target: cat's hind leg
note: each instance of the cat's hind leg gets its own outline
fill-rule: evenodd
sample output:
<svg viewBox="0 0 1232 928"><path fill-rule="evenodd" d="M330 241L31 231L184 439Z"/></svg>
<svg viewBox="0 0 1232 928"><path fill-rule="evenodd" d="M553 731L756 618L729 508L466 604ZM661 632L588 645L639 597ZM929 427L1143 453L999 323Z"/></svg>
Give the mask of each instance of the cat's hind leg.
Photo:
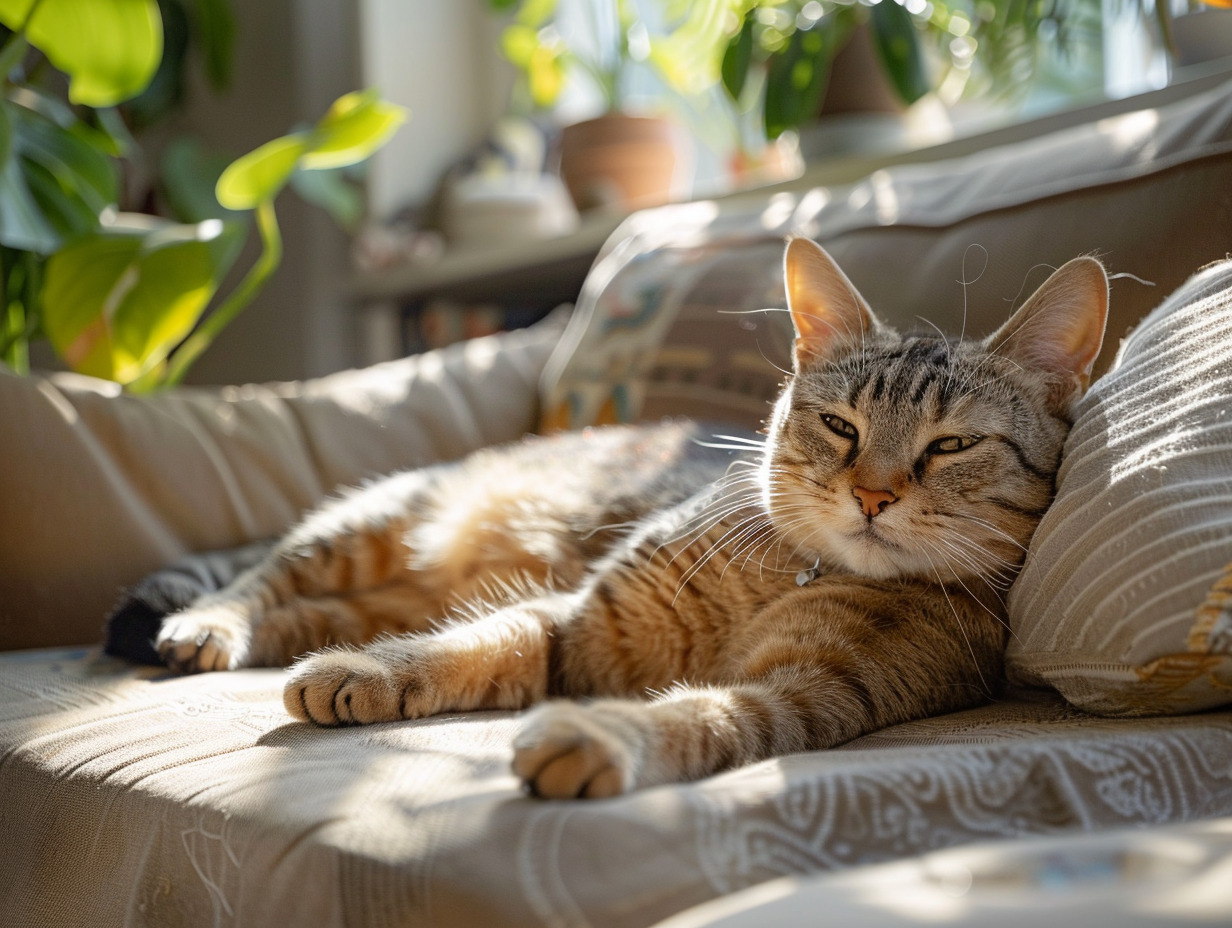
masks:
<svg viewBox="0 0 1232 928"><path fill-rule="evenodd" d="M263 561L246 571L220 591L203 596L185 610L165 618L154 644L160 656L174 671L187 672L234 669L243 666L284 665L302 653L331 644L368 641L382 632L428 627L429 620L442 613L445 606L424 575L409 570L408 536L434 480L430 471L404 474L353 492L318 509L291 531Z"/></svg>

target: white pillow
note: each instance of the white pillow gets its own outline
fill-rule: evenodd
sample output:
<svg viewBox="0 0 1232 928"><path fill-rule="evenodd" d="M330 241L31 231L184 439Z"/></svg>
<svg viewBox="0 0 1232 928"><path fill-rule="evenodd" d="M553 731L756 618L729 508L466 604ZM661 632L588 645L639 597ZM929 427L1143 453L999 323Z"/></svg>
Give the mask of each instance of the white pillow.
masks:
<svg viewBox="0 0 1232 928"><path fill-rule="evenodd" d="M1112 371L1097 381L1082 400L1059 474L1056 500L1037 529L1024 569L1011 591L1009 606L1012 634L1007 654L1007 671L1012 682L1056 687L1073 705L1106 715L1178 714L1232 703L1232 261L1223 261L1200 271L1145 319L1125 341Z"/></svg>

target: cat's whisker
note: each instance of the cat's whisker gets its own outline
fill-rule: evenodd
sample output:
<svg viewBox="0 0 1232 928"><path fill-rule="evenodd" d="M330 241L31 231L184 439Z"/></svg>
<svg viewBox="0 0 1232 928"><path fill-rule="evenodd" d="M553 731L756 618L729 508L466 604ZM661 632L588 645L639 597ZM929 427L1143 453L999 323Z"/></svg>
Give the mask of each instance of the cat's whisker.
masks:
<svg viewBox="0 0 1232 928"><path fill-rule="evenodd" d="M746 537L733 548L729 559L720 575L720 580L726 573L727 569L744 554L744 559L739 568L738 572L743 572L749 561L759 548L768 545L774 536L774 527L766 521L754 526L746 533Z"/></svg>
<svg viewBox="0 0 1232 928"><path fill-rule="evenodd" d="M711 436L716 439L720 439L749 446L760 449L767 445L767 438L762 438L756 439L743 436L737 436L719 433L715 433Z"/></svg>
<svg viewBox="0 0 1232 928"><path fill-rule="evenodd" d="M670 604L675 605L681 594L693 579L713 557L716 552L722 548L722 539L713 545L682 574Z"/></svg>
<svg viewBox="0 0 1232 928"><path fill-rule="evenodd" d="M750 493L746 496L729 499L718 504L718 508L706 507L702 512L685 522L677 533L665 539L651 551L648 560L652 559L667 546L692 538L664 566L670 566L680 554L715 525L737 512L755 506L759 499L758 495Z"/></svg>
<svg viewBox="0 0 1232 928"><path fill-rule="evenodd" d="M580 534L579 538L583 540L589 540L601 532L609 531L616 532L623 530L631 531L641 525L640 520L627 520L622 522L608 523L596 526L585 532Z"/></svg>
<svg viewBox="0 0 1232 928"><path fill-rule="evenodd" d="M968 594L979 606L1008 631L1010 635L1017 639L1016 634L1004 616L989 608L980 597L976 596L957 573L952 570L956 580ZM1003 609L1005 604L1001 594L1005 590L998 590L985 577L979 576L984 582ZM939 557L944 558L944 554L935 550Z"/></svg>
<svg viewBox="0 0 1232 928"><path fill-rule="evenodd" d="M949 544L957 546L973 555L979 562L997 566L1001 569L1014 573L1018 569L1020 562L1016 560L1011 560L990 549L987 542L982 544L951 528L941 527L942 536L936 540L946 540Z"/></svg>
<svg viewBox="0 0 1232 928"><path fill-rule="evenodd" d="M963 297L963 314L959 340L964 339L968 321L969 312L968 287L979 281L987 270L990 255L985 247L976 243L972 243L964 251L962 262L962 278L959 282L962 287ZM979 248L984 254L984 263L979 272L974 279L968 279L967 270L967 259L972 248Z"/></svg>
<svg viewBox="0 0 1232 928"><path fill-rule="evenodd" d="M932 540L934 547L939 545L951 552L955 560L993 589L1004 592L1008 588L1014 577L1014 572L1007 569L1010 565L996 567L985 564L979 556L982 552L978 548L965 549L952 538L939 537ZM956 578L961 580L961 576L955 571Z"/></svg>
<svg viewBox="0 0 1232 928"><path fill-rule="evenodd" d="M920 551L928 561L938 582L941 591L960 631L966 645L982 687L986 694L991 697L993 692L984 676L980 663L966 629L950 596L949 592L940 572L925 548L921 547Z"/></svg>
<svg viewBox="0 0 1232 928"><path fill-rule="evenodd" d="M731 443L724 443L708 441L697 438L693 438L692 443L697 446L712 449L745 452L751 450L752 447L760 448L762 445L752 446L741 444L737 444L734 438ZM725 437L723 436L714 436L717 437Z"/></svg>
<svg viewBox="0 0 1232 928"><path fill-rule="evenodd" d="M963 519L974 523L1002 538L1007 543L1017 548L1025 554L1028 550L1027 546L1023 544L1007 532L988 520L968 513L956 512L949 512L944 515L953 518Z"/></svg>

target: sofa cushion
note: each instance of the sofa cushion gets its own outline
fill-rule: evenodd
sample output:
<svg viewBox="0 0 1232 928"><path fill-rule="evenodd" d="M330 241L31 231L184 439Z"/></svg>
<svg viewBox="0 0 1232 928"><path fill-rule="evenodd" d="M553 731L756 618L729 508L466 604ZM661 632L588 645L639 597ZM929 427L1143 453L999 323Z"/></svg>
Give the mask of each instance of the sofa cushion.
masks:
<svg viewBox="0 0 1232 928"><path fill-rule="evenodd" d="M1232 703L1232 260L1202 270L1154 311L1125 342L1113 370L1095 383L1081 402L1058 476L1057 496L1033 538L1028 558L1008 600L1012 631L1006 669L1017 682L1053 685L1074 704L1098 713L1131 715L1186 712Z"/></svg>
<svg viewBox="0 0 1232 928"><path fill-rule="evenodd" d="M1232 83L1167 105L1143 109L960 158L891 167L849 187L807 187L636 213L611 237L589 275L572 322L544 372L545 429L684 414L756 427L765 416L790 359L790 326L784 313L759 310L785 306L782 278L782 240L786 233L803 233L824 244L881 318L902 329L921 328L923 318L949 332L985 335L1007 318L1011 304L1043 281L1049 270L1082 253L1101 256L1113 274L1134 275L1114 280L1107 343L1096 369L1107 369L1120 337L1197 268L1225 256L1232 238Z"/></svg>
<svg viewBox="0 0 1232 928"><path fill-rule="evenodd" d="M114 384L71 375L19 377L0 367L0 566L0 649L98 641L104 617L124 587L190 551L230 547L278 533L336 487L402 468L456 458L483 445L517 438L534 428L538 378L561 329L557 319L532 329L479 340L406 359L301 383L239 386L216 390L183 389L146 398L121 393Z"/></svg>
<svg viewBox="0 0 1232 928"><path fill-rule="evenodd" d="M6 925L107 926L465 926L562 925L645 926L686 907L773 878L898 859L979 840L1186 821L1232 814L1232 710L1168 719L1102 719L1076 712L1050 693L887 729L835 749L770 760L694 783L671 785L597 802L548 802L525 797L508 767L518 716L501 712L456 713L418 721L328 730L290 721L280 701L287 671L264 669L173 677L56 651L0 655L0 921Z"/></svg>

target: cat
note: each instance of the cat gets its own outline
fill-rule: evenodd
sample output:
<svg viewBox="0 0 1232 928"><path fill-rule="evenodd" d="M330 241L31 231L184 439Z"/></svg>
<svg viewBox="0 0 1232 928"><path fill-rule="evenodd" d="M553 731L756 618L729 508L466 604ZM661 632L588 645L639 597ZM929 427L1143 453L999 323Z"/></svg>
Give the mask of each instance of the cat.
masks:
<svg viewBox="0 0 1232 928"><path fill-rule="evenodd" d="M599 799L658 784L691 780L769 757L830 747L889 725L979 705L995 693L1007 631L1003 598L1051 497L1074 402L1086 388L1104 336L1108 281L1098 260L1081 256L1060 267L995 333L978 342L930 334L901 336L880 320L824 249L805 238L791 238L784 256L785 290L794 333L793 365L759 442L735 437L719 443L749 450L736 456L705 441L706 429L689 423L595 429L480 452L461 463L396 474L330 502L293 529L263 562L164 622L155 645L168 666L184 672L294 663L284 690L284 707L296 719L329 726L415 719L443 712L532 707L513 745L512 769L532 796Z"/></svg>

